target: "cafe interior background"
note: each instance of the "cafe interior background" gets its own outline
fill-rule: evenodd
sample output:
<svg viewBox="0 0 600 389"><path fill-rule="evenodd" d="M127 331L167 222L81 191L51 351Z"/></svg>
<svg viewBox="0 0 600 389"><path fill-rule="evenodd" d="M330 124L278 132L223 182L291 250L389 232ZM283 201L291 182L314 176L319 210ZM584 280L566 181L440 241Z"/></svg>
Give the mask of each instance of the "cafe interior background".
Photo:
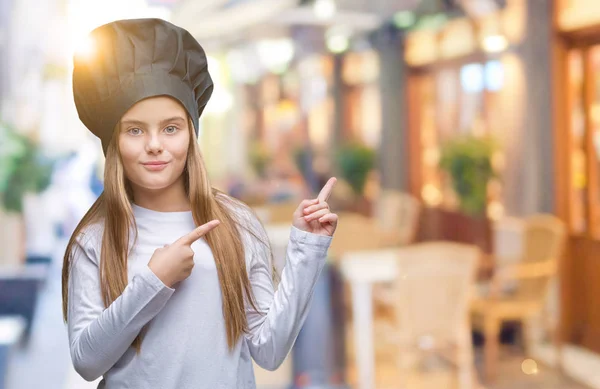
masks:
<svg viewBox="0 0 600 389"><path fill-rule="evenodd" d="M65 243L84 213L103 190L103 156L100 145L77 118L71 88L72 55L93 50L85 36L92 28L117 19L160 17L185 28L206 48L215 89L200 124L199 142L213 185L253 207L270 237L277 271L283 269L292 213L301 200L315 195L330 176L339 178L328 204L339 217L339 224L305 324L290 355L275 372L254 367L258 389L309 388L432 388L547 389L600 388L600 153L600 2L595 0L0 0L0 389L95 389L97 382L85 382L72 367L61 309L60 277Z"/></svg>

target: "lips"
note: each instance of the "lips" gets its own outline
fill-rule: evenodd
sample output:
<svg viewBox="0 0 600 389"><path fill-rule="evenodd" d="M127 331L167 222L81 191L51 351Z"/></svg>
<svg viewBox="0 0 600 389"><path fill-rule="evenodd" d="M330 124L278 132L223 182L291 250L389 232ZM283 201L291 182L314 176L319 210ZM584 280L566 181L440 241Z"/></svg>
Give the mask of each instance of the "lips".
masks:
<svg viewBox="0 0 600 389"><path fill-rule="evenodd" d="M168 162L160 161L149 161L151 162L146 162L141 164L145 167L144 168L150 171L159 171L164 169L168 164Z"/></svg>

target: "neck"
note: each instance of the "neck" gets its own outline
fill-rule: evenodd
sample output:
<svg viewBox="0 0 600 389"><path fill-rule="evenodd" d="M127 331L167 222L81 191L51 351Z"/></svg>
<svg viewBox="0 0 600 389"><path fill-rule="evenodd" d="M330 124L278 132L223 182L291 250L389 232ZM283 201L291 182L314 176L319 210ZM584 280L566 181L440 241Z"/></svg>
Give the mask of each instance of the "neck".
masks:
<svg viewBox="0 0 600 389"><path fill-rule="evenodd" d="M160 212L173 212L190 211L190 202L184 188L183 175L169 187L156 190L138 187L132 184L134 203L141 207Z"/></svg>

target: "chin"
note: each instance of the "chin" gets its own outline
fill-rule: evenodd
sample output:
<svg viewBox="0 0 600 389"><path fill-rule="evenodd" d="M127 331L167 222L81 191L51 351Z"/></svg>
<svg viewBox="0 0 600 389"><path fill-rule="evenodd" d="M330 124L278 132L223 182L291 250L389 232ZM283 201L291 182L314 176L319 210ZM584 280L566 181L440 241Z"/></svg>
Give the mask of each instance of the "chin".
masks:
<svg viewBox="0 0 600 389"><path fill-rule="evenodd" d="M142 184L138 186L142 189L150 191L160 191L165 189L169 187L170 186L169 184L155 183L142 183Z"/></svg>
<svg viewBox="0 0 600 389"><path fill-rule="evenodd" d="M142 189L156 191L165 189L169 187L174 184L176 180L169 176L164 177L139 177L135 182L136 186Z"/></svg>

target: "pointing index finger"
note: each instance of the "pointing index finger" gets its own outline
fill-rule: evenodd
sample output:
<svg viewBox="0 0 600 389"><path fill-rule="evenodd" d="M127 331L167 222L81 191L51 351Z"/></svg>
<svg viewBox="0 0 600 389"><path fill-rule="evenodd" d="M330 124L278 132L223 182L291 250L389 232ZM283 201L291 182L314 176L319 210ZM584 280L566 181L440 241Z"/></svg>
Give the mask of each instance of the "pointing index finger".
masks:
<svg viewBox="0 0 600 389"><path fill-rule="evenodd" d="M211 221L206 223L194 229L194 230L178 239L174 244L186 245L190 245L220 224L220 221L216 220Z"/></svg>
<svg viewBox="0 0 600 389"><path fill-rule="evenodd" d="M327 182L320 192L318 196L319 202L327 201L337 180L334 176L327 181Z"/></svg>

